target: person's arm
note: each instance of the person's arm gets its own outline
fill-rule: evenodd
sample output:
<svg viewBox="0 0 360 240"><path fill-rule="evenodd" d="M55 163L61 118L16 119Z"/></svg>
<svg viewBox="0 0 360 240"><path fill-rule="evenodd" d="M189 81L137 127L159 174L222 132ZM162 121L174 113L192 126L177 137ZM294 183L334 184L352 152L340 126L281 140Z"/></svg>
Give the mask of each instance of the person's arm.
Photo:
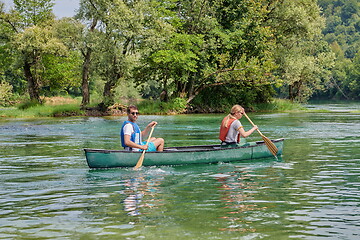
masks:
<svg viewBox="0 0 360 240"><path fill-rule="evenodd" d="M147 150L148 149L148 145L142 145L136 144L136 143L131 141L130 138L132 137L129 135L124 135L124 141L125 145L132 148L136 148L144 150Z"/></svg>
<svg viewBox="0 0 360 240"><path fill-rule="evenodd" d="M156 127L154 126L158 123L155 121L151 121L153 122L150 122L147 126L141 133L143 139L148 135L152 127Z"/></svg>
<svg viewBox="0 0 360 240"><path fill-rule="evenodd" d="M259 128L255 125L254 127L247 131L245 131L243 127L239 127L241 128L237 130L240 132L241 136L243 136L245 138L251 135L254 131L258 129Z"/></svg>

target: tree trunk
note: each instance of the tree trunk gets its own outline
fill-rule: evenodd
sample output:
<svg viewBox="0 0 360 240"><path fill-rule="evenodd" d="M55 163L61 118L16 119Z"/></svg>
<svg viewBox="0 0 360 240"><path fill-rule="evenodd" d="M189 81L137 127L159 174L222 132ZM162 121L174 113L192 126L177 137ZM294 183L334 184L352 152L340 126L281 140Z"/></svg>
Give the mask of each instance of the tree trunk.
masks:
<svg viewBox="0 0 360 240"><path fill-rule="evenodd" d="M302 101L301 90L303 83L303 81L299 81L297 85L297 91L295 96L297 97L299 101Z"/></svg>
<svg viewBox="0 0 360 240"><path fill-rule="evenodd" d="M122 74L118 73L113 73L111 77L110 75L110 80L106 82L104 86L103 97L103 102L101 103L103 107L107 107L112 105L115 103L114 98L113 88L117 85L119 80L122 76ZM115 69L114 71L116 71Z"/></svg>
<svg viewBox="0 0 360 240"><path fill-rule="evenodd" d="M114 79L107 81L104 86L103 96L103 100L99 105L99 106L102 111L106 111L107 108L115 103L114 98L114 94L112 90L116 85L117 81Z"/></svg>
<svg viewBox="0 0 360 240"><path fill-rule="evenodd" d="M302 81L299 81L295 82L291 85L289 85L289 99L292 103L293 102L296 100L301 101L301 87L303 82Z"/></svg>
<svg viewBox="0 0 360 240"><path fill-rule="evenodd" d="M30 100L35 101L39 103L41 103L39 92L39 85L37 79L35 78L34 77L31 72L31 66L26 59L23 68L25 77L28 83L28 91L30 96Z"/></svg>
<svg viewBox="0 0 360 240"><path fill-rule="evenodd" d="M113 81L110 80L106 82L104 86L103 95L104 99L113 99L112 88L115 86L114 81Z"/></svg>
<svg viewBox="0 0 360 240"><path fill-rule="evenodd" d="M163 91L161 92L159 97L161 102L168 102L169 100L169 98L167 90L167 78L164 79Z"/></svg>
<svg viewBox="0 0 360 240"><path fill-rule="evenodd" d="M174 94L176 97L185 98L187 95L186 87L186 83L184 83L180 81L176 81L176 90Z"/></svg>
<svg viewBox="0 0 360 240"><path fill-rule="evenodd" d="M82 76L82 100L81 107L83 108L87 106L90 102L89 82L89 75L91 58L91 54L92 50L89 48L88 48L86 53L83 65Z"/></svg>
<svg viewBox="0 0 360 240"><path fill-rule="evenodd" d="M289 85L289 90L288 88L289 92L289 99L292 103L293 102L295 98L293 92L293 86L291 85Z"/></svg>
<svg viewBox="0 0 360 240"><path fill-rule="evenodd" d="M90 102L90 101L89 80L91 59L92 49L89 47L86 48L86 53L83 53L84 57L84 60L82 72L82 100L81 107L83 108L87 106ZM93 19L93 20L92 24L90 28L90 32L93 32L97 24L97 19Z"/></svg>
<svg viewBox="0 0 360 240"><path fill-rule="evenodd" d="M187 87L187 98L189 98L194 95L194 77L191 77L189 80Z"/></svg>
<svg viewBox="0 0 360 240"><path fill-rule="evenodd" d="M102 103L100 104L104 107L107 107L112 105L115 103L114 99L114 95L113 91L114 87L116 87L118 83L120 78L123 77L123 73L119 67L117 67L118 63L118 58L116 54L113 57L112 66L110 70L108 75L107 75L109 79L105 84L104 86L103 97L104 98Z"/></svg>

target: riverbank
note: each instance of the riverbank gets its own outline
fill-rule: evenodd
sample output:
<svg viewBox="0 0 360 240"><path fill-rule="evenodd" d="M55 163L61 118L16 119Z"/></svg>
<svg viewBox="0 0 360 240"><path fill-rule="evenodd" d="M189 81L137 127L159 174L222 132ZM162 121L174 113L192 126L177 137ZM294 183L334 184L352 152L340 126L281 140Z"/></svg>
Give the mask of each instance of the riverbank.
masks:
<svg viewBox="0 0 360 240"><path fill-rule="evenodd" d="M92 106L82 109L79 103L75 103L67 101L58 101L58 103L51 100L49 100L42 105L37 105L26 108L13 107L7 108L0 108L0 117L7 118L22 118L45 117L58 117L81 116L121 116L126 115L126 111L127 105L123 104L117 103L105 109L102 109L98 106ZM214 108L202 106L190 106L178 99L173 100L173 101L166 103L158 101L152 101L144 100L136 104L140 110L141 114L148 115L165 115L207 113L227 113L231 106L226 106L219 110L219 108ZM291 103L290 101L282 99L274 99L271 103L255 104L245 109L249 112L289 112L308 111L317 112L321 111L326 112L332 110L326 109L318 109L308 108L304 105L296 103Z"/></svg>
<svg viewBox="0 0 360 240"><path fill-rule="evenodd" d="M82 109L79 105L67 104L62 105L51 106L45 105L40 105L32 107L25 109L19 109L14 107L8 108L4 108L0 109L0 117L7 118L5 117L12 118L25 118L46 117L61 117L84 116L120 116L126 114L126 106L118 108L113 106L105 110L102 110L97 107L89 107Z"/></svg>

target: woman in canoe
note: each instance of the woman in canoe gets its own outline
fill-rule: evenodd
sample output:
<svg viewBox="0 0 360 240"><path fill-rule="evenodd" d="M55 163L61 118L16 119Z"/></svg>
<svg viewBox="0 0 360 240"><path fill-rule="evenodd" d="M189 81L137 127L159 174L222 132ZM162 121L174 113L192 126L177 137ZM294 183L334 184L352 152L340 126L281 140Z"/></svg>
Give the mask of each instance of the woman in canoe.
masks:
<svg viewBox="0 0 360 240"><path fill-rule="evenodd" d="M239 120L243 115L245 111L244 108L239 105L234 105L231 109L230 114L229 114L223 119L220 127L220 131L219 138L222 142L221 145L232 145L240 143L240 138L243 137L245 138L252 134L252 133L259 128L255 125L254 127L247 131L245 131L240 121ZM246 143L246 141L243 142Z"/></svg>
<svg viewBox="0 0 360 240"><path fill-rule="evenodd" d="M156 138L154 137L150 138L148 145L146 145L146 141L142 143L142 138L149 134L150 129L155 126L158 122L153 121L148 124L146 128L142 132L136 122L138 118L139 114L138 108L134 105L131 105L127 108L128 120L123 123L120 134L121 136L121 143L125 150L132 151L139 151L143 150L152 151L163 151L164 145L164 138Z"/></svg>

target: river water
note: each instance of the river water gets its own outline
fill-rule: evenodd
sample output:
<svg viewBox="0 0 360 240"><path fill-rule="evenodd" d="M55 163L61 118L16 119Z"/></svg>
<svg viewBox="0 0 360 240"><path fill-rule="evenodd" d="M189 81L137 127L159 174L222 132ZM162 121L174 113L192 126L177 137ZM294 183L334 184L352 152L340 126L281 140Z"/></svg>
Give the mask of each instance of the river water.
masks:
<svg viewBox="0 0 360 240"><path fill-rule="evenodd" d="M360 104L311 105L312 110L326 109L331 112L295 113L263 113L249 114L250 118L257 124L264 135L270 138L285 138L283 158L229 163L158 167L144 167L139 171L128 169L89 170L82 148L120 149L119 129L126 117L88 118L0 119L0 239L245 239L360 239L360 112ZM153 135L165 138L167 146L178 146L217 143L218 129L223 115L208 115L140 116L139 123L141 128L153 120L159 121ZM247 140L254 141L262 139L255 131ZM251 127L244 117L242 122L246 130Z"/></svg>

